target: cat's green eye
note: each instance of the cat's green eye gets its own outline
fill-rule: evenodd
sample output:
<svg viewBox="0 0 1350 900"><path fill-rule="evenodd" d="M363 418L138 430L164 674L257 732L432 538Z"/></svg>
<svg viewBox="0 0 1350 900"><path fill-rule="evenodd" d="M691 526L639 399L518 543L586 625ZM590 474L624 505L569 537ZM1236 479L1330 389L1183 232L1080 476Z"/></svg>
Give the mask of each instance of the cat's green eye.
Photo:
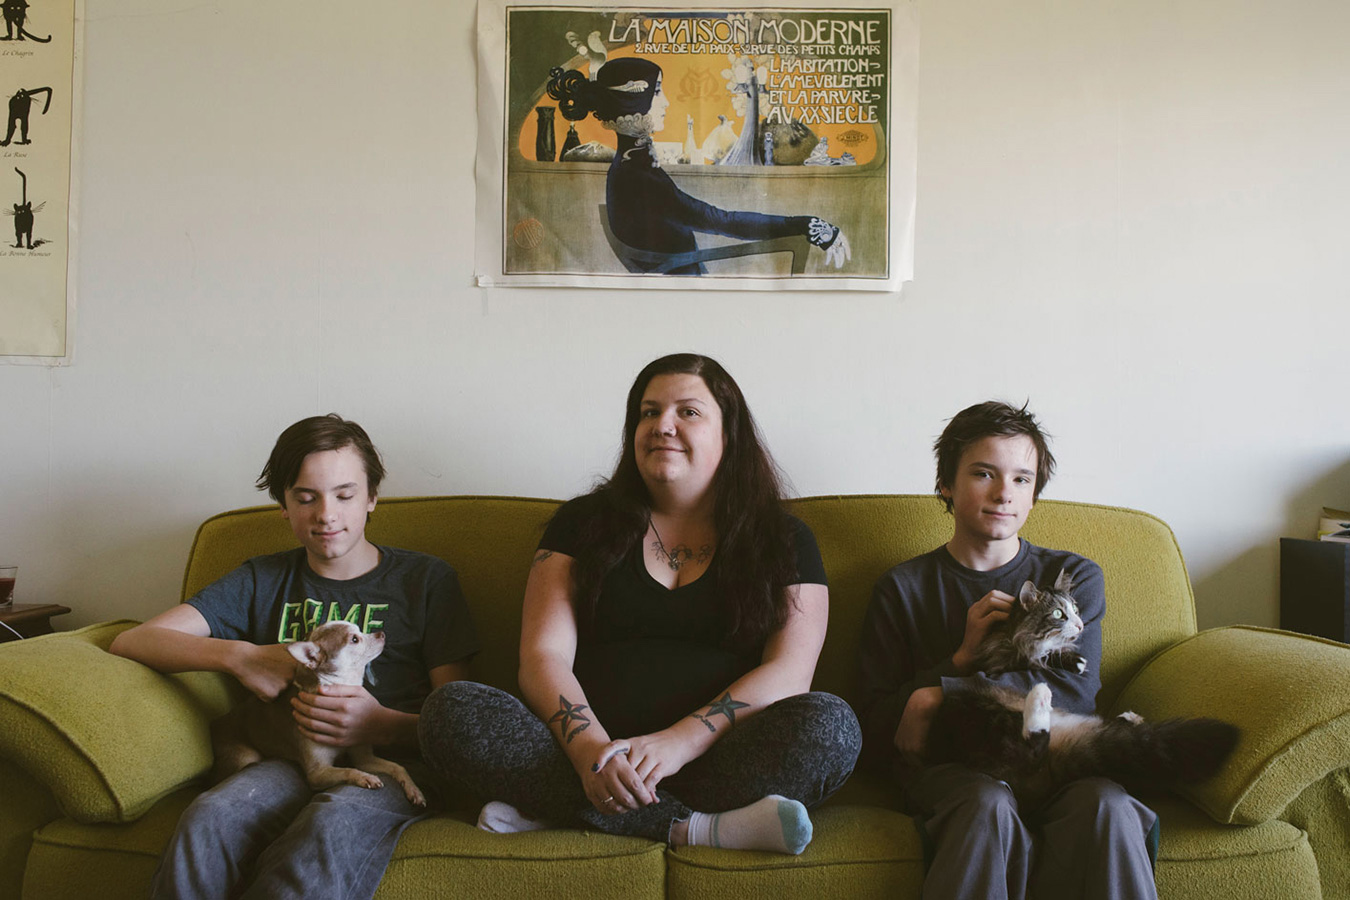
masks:
<svg viewBox="0 0 1350 900"><path fill-rule="evenodd" d="M1052 617L1056 619L1062 619L1065 617L1063 611L1058 609L1052 610Z"/></svg>

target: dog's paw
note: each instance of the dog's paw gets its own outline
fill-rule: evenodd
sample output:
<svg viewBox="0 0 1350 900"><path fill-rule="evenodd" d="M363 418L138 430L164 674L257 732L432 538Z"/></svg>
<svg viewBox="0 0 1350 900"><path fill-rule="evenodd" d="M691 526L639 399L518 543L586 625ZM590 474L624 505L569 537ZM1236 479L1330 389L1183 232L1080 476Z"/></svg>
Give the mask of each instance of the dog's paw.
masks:
<svg viewBox="0 0 1350 900"><path fill-rule="evenodd" d="M410 781L403 785L405 795L412 804L418 807L426 807L426 800L423 794L417 786Z"/></svg>
<svg viewBox="0 0 1350 900"><path fill-rule="evenodd" d="M378 789L383 787L383 782L379 777L369 773L361 772L354 783L363 788L370 789Z"/></svg>
<svg viewBox="0 0 1350 900"><path fill-rule="evenodd" d="M1117 717L1132 725L1139 725L1143 723L1143 717L1132 711L1124 711Z"/></svg>

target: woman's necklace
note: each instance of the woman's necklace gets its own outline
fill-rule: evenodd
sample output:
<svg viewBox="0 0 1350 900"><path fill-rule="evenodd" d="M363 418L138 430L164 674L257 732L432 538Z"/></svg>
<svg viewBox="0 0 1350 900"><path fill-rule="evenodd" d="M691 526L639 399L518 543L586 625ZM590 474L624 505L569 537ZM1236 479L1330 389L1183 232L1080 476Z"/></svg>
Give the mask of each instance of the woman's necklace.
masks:
<svg viewBox="0 0 1350 900"><path fill-rule="evenodd" d="M712 545L705 545L700 551L696 558L692 548L682 544L668 550L665 545L653 520L649 519L649 523L656 538L652 548L657 553L658 559L664 557L667 564L672 571L677 571L686 563L691 561L704 562L710 558L712 553Z"/></svg>

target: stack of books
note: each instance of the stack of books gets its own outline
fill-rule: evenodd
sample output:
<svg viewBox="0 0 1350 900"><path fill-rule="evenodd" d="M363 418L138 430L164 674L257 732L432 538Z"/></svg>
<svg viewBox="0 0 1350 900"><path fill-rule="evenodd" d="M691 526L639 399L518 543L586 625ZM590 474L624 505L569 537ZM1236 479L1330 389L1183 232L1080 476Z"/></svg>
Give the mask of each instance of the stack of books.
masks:
<svg viewBox="0 0 1350 900"><path fill-rule="evenodd" d="M1318 540L1327 541L1350 543L1350 511L1324 507L1318 528Z"/></svg>

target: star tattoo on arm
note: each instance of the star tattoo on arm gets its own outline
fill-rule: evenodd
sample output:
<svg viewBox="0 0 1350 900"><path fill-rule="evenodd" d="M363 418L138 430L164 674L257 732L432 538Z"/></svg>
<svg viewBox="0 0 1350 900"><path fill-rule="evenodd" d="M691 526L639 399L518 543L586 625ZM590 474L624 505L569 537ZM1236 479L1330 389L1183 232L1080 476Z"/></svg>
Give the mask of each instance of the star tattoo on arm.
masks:
<svg viewBox="0 0 1350 900"><path fill-rule="evenodd" d="M583 713L588 707L583 704L573 704L560 694L560 709L551 716L547 723L559 725L560 733L568 743L578 734L588 728L592 721Z"/></svg>
<svg viewBox="0 0 1350 900"><path fill-rule="evenodd" d="M710 731L715 733L717 729L711 721L711 717L721 714L726 717L730 726L735 724L735 713L737 709L747 708L751 704L735 701L727 691L721 699L715 701L709 705L706 716L695 713L691 714L706 726Z"/></svg>

